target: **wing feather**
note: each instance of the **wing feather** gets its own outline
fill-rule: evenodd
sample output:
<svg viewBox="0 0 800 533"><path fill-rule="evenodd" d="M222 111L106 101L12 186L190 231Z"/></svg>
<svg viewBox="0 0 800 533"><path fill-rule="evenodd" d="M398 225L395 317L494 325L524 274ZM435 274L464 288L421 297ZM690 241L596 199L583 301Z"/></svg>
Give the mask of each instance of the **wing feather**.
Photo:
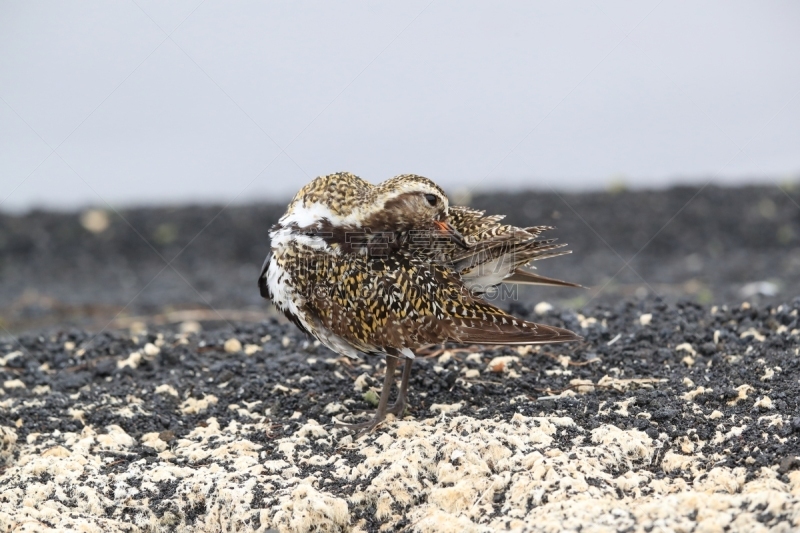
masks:
<svg viewBox="0 0 800 533"><path fill-rule="evenodd" d="M518 269L502 281L509 283L523 284L540 285L557 286L577 288L586 288L581 285L541 275L521 269Z"/></svg>
<svg viewBox="0 0 800 533"><path fill-rule="evenodd" d="M571 253L563 248L565 244L556 244L554 239L538 239L542 233L553 228L549 226L534 226L523 228L499 223L502 217L494 216L485 216L484 212L464 207L454 206L449 209L449 221L454 228L462 234L470 245L467 249L458 248L452 250L446 259L461 276L466 285L479 292L503 282L522 283L576 287L576 284L532 274L519 269L530 262Z"/></svg>
<svg viewBox="0 0 800 533"><path fill-rule="evenodd" d="M568 330L546 325L528 322L526 328L507 325L497 329L481 327L466 327L458 329L459 337L457 342L468 344L509 345L524 345L568 342L581 340L583 338Z"/></svg>

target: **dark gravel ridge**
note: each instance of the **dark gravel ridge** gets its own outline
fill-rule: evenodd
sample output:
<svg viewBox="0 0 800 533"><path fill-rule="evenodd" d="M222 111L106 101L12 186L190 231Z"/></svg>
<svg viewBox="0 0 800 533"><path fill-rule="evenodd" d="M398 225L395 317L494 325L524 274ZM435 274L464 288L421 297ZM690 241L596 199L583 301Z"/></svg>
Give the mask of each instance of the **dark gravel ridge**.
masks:
<svg viewBox="0 0 800 533"><path fill-rule="evenodd" d="M477 194L468 203L490 213L505 213L509 222L520 225L552 225L558 228L547 235L568 243L573 255L538 263L542 273L575 281L589 287L590 291L552 290L520 290L518 300L528 303L544 298L574 309L594 300L611 304L623 297L659 295L671 304L685 298L702 303L727 303L756 298L762 302L786 302L800 294L800 187L757 186L737 188L705 187L677 187L661 191L630 191L575 193L540 191ZM0 213L0 318L7 329L18 331L67 323L100 329L114 316L153 314L168 308L264 309L253 283L269 247L267 231L285 210L285 203L234 206L201 206L123 209L119 213L103 212L109 226L102 231L90 232L81 221L82 213L33 212L19 217ZM769 281L767 290L751 283Z"/></svg>
<svg viewBox="0 0 800 533"><path fill-rule="evenodd" d="M410 413L417 420L438 416L432 405L462 403L461 413L480 420L512 421L515 415L570 417L576 424L559 433L552 446L569 452L575 437L604 425L640 430L653 439L658 451L648 462L633 463L632 469L651 472L654 478L683 477L688 484L698 483L697 472L679 468L668 470L662 462L668 452L685 453L686 447L702 447L705 472L717 467L743 468L748 481L757 478L765 467L774 470L779 481L789 484L791 472L800 469L800 318L800 299L778 305L702 306L692 302L669 304L651 298L590 307L581 315L569 310L550 310L538 317L529 306L517 305L518 311L549 324L570 328L585 335L580 344L545 346L524 356L513 348L487 349L475 358L453 346L449 357L418 357L411 384ZM108 331L96 336L78 329L20 335L0 345L0 353L23 352L0 367L0 382L6 383L0 426L15 427L18 444L37 434L55 436L79 433L87 426L100 429L117 424L138 443L143 435L157 431L169 446L215 418L221 427L250 421L232 406L261 401L260 411L266 408L270 432L254 431L241 436L261 447L262 464L283 457L277 442L314 420L331 430L332 416L325 407L338 402L346 406L337 416L372 408L352 386L356 377L365 372L380 384L383 362L373 357L360 367L311 342L293 327L276 318L257 324L208 323L201 333L180 334L177 326L152 328L145 332ZM155 465L167 459L191 467L191 460L162 458L152 448L139 444L114 455L108 473L121 473L140 460ZM158 514L177 512L169 483L148 495L150 507ZM362 518L366 531L377 531L385 521L375 517L374 508L351 505L354 516ZM191 398L200 400L214 396L218 401L200 413L182 413L178 408ZM791 525L792 513L763 516L765 526ZM364 460L359 448L334 451L353 466ZM224 347L232 339L261 348L250 355ZM347 496L357 484L337 482L326 489ZM313 442L305 445L308 452L329 456L331 449ZM134 411L121 416L110 406L129 403L135 397ZM270 495L255 492L251 508L269 505ZM31 481L1 479L1 493ZM144 354L136 368L120 365L133 352ZM189 526L207 510L200 506L183 517ZM125 506L107 510L107 518L124 519ZM19 457L13 446L6 453L7 467ZM154 392L162 385L170 385L179 396ZM147 357L147 343L160 345L158 353ZM365 438L374 443L391 425ZM596 384L590 392L575 389L581 383ZM490 363L497 356L513 356L519 359ZM732 438L720 438L734 428L744 428ZM504 495L497 493L498 510Z"/></svg>

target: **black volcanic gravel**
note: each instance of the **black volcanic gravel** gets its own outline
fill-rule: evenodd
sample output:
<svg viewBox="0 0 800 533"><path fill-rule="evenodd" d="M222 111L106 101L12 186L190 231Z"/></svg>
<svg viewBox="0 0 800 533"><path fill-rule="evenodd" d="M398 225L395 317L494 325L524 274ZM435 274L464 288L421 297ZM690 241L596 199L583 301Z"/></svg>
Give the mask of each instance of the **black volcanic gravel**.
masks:
<svg viewBox="0 0 800 533"><path fill-rule="evenodd" d="M520 375L513 380L501 373L483 373L491 358L519 353L510 347L483 351L482 361L465 361L469 351L453 346L454 357L441 365L436 358L418 357L411 382L410 413L417 418L433 416L430 405L464 403L470 416L489 419L541 413L570 417L583 429L593 429L603 424L637 428L655 436L665 431L671 440L683 436L705 440L713 435L719 422L693 410L695 404L741 419L755 419L766 413L791 417L791 425L765 427L751 425L741 436L742 442L761 439L764 432L786 438L785 444L774 441L753 450L732 451L724 464L754 469L767 464L786 464L800 454L800 331L800 298L792 304L748 308L723 306L713 310L688 301L673 306L651 300L596 307L587 313L600 322L582 329L579 315L571 311L549 312L538 320L582 333L585 339L581 343L546 346L512 364ZM264 401L280 434L294 432L310 418L329 425L333 419L323 411L328 404L354 399L353 411L373 409L353 388L353 381L362 371L301 334L293 326L274 319L263 323L219 327L188 336L188 344L176 343L176 328L157 328L139 336L109 331L96 336L78 330L18 336L0 346L2 353L23 352L0 368L0 381L21 380L25 387L6 389L6 398L41 398L45 405L0 412L0 425L12 426L21 417L18 438L23 441L29 433L76 432L85 424L100 427L116 423L135 439L148 432L168 431L179 439L212 415L224 426L236 416L228 405ZM77 392L85 403L135 396L146 401L139 411L126 419L97 410L80 423L68 415ZM605 374L620 379L654 379L664 381L624 391L617 385L574 396L546 398L569 387L571 380L582 379L597 383ZM164 383L198 400L213 393L220 401L201 414L187 415L175 411L179 399L152 392ZM143 359L136 369L117 365L130 354L161 338L164 342L157 357ZM617 402L634 396L630 416L598 412L600 404ZM231 338L263 348L252 355L225 353L224 342ZM681 399L688 390L685 379L714 391L700 394L691 403ZM381 382L383 362L380 358L367 358L376 386ZM481 370L481 377L469 388L464 388L463 367ZM570 356L569 376L545 372L562 366L557 359ZM742 385L750 385L749 400L729 405ZM675 348L687 343L697 351L690 366L685 361L690 352ZM754 407L754 400L768 395L772 409ZM294 394L275 395L275 385L300 389ZM521 394L532 401L521 406L507 401ZM35 386L50 386L50 392L40 396L33 392ZM639 323L641 314L653 315L647 327ZM651 419L636 418L636 412L651 412ZM69 352L63 348L66 341L77 345ZM777 369L772 377L761 379L769 369ZM765 336L760 343L747 332ZM83 346L86 352L79 357L74 353Z"/></svg>
<svg viewBox="0 0 800 533"><path fill-rule="evenodd" d="M697 471L668 467L661 462L687 445L702 446L708 469L729 468L755 483L767 467L787 487L795 470L800 470L800 319L800 299L783 305L706 307L690 302L670 304L652 298L609 306L598 304L580 313L551 309L535 319L581 332L585 340L571 345L544 346L525 355L512 348L476 350L448 346L449 359L437 346L418 356L411 381L409 414L418 420L437 418L436 405L461 404L460 414L491 423L513 423L519 417L567 417L575 423L558 432L549 448L574 456L575 442L589 432L612 426L624 431L639 430L657 446L651 459L610 468L606 475L623 476L633 467L638 477L649 471L653 479L671 478L698 483ZM195 435L213 420L224 428L252 422L238 408L256 401L267 415L268 432L253 428L236 437L260 448L259 463L281 462L287 451L279 442L318 422L327 432L334 431L328 405L346 405L337 417L374 409L352 385L366 371L368 386L381 383L383 363L378 357L359 363L340 358L299 333L294 326L276 318L257 324L207 323L200 333L179 333L178 326L150 328L148 332L104 332L96 336L78 329L19 335L0 344L0 353L10 354L0 372L5 391L0 427L15 428L17 446L6 450L6 465L11 468L21 453L19 444L47 436L54 440L85 433L86 429L120 428L138 444L153 433L169 447L196 440ZM136 444L124 450L102 452L105 476L130 476L129 469L170 463L189 468L211 468L214 460L166 457L148 445ZM203 502L216 498L213 485L203 501L186 507L176 503L178 482L165 481L141 503L168 525L179 516L186 528L206 520L210 511ZM361 447L332 451L328 445L309 442L298 449L357 465L362 463ZM352 504L350 510L366 531L378 531L388 518L375 515L375 507ZM377 471L356 484L336 480L325 489L346 499L374 479ZM790 525L797 517L797 506L764 519L772 526ZM137 517L134 507L108 508L107 519L127 521ZM276 506L275 496L255 491L248 508ZM4 490L25 490L33 481L0 476ZM214 399L205 410L193 412L183 409L188 401ZM299 479L319 473L319 467L297 463ZM374 444L397 423L389 422L365 440ZM511 493L499 491L493 496L496 516ZM123 365L133 351L143 355L135 367ZM734 440L714 438L739 426ZM588 479L599 488L608 488L609 480ZM134 488L144 480L136 476L126 482ZM257 527L256 514L246 520L249 527ZM400 519L391 527L406 528L411 525ZM519 310L535 316L533 309L520 305ZM617 489L620 498L637 494ZM594 385L591 391L577 389L586 383ZM44 473L36 483L53 481ZM168 384L178 397L162 391ZM240 346L252 353L230 352ZM117 408L129 404L131 408L123 414ZM206 445L215 448L213 435Z"/></svg>

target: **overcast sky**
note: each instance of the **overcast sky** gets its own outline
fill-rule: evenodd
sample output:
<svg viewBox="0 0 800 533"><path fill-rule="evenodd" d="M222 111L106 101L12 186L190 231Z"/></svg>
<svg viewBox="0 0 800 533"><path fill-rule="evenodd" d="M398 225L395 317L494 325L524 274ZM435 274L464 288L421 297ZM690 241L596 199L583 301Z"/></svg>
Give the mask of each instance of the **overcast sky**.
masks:
<svg viewBox="0 0 800 533"><path fill-rule="evenodd" d="M250 201L287 198L316 175L347 169L373 182L410 172L426 175L449 189L535 188L598 189L620 180L637 187L706 181L792 180L800 178L800 3L795 1L473 2L434 0L391 2L228 2L223 0L54 2L0 0L0 210L21 211L37 205L69 209L86 205Z"/></svg>

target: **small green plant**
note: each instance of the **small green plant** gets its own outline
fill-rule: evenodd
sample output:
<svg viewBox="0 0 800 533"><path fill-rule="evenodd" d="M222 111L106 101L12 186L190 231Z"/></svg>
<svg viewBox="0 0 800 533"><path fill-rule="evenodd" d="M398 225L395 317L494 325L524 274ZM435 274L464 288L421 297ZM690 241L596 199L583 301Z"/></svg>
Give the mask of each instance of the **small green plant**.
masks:
<svg viewBox="0 0 800 533"><path fill-rule="evenodd" d="M374 390L370 389L363 394L363 400L372 406L377 407L379 403L379 396Z"/></svg>

